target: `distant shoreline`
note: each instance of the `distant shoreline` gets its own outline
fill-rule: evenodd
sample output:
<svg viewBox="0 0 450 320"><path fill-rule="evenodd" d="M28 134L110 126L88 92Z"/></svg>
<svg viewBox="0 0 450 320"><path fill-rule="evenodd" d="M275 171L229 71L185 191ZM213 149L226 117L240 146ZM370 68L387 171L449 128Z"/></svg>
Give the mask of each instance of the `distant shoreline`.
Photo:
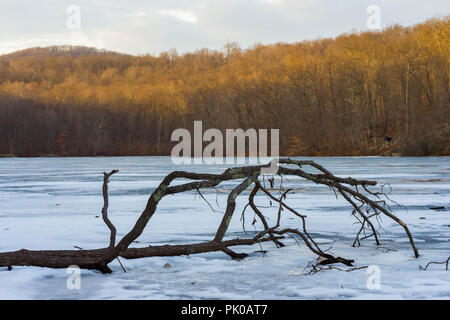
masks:
<svg viewBox="0 0 450 320"><path fill-rule="evenodd" d="M6 155L0 155L0 159L5 159L12 158L10 159L25 158L23 159L30 158L109 158L132 157L170 157L170 155L98 155L94 156L74 155L42 155L28 156ZM303 157L308 158L328 158L332 157L341 158L350 158L355 157L368 158L372 157L393 158L420 157L450 157L450 155L403 155L399 154L393 155L385 155L379 154L381 155L292 155L280 156L280 158L299 158Z"/></svg>

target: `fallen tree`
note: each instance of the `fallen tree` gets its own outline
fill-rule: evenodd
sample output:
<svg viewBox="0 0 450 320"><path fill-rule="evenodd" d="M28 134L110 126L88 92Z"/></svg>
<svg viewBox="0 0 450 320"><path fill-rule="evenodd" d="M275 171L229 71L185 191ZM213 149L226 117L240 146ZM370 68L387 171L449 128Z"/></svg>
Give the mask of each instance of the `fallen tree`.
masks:
<svg viewBox="0 0 450 320"><path fill-rule="evenodd" d="M110 242L107 248L88 250L23 250L0 253L0 267L27 266L35 266L53 268L65 268L74 265L84 269L94 269L106 273L112 272L107 264L120 257L131 259L158 256L171 256L188 255L216 251L222 251L234 259L244 258L248 254L235 252L229 247L256 244L271 240L278 248L283 246L282 239L287 235L299 237L311 251L318 256L320 265L339 263L352 267L353 260L334 256L321 249L308 232L306 225L306 217L289 206L284 202L290 190L280 186L280 197L275 196L271 190L274 183L273 177L267 177L271 188L266 187L266 179L261 180L261 168L268 166L250 166L230 168L219 174L206 174L175 171L166 176L149 198L145 208L130 231L116 244L116 229L108 217L108 184L110 177L119 171L115 170L104 174L103 189L104 205L102 211L102 217L110 232ZM217 187L221 182L239 179L239 184L228 194L226 209L214 238L210 241L196 244L151 246L140 248L129 247L143 232L152 216L155 214L158 204L164 196L190 191L196 191L203 197L200 190ZM300 177L318 184L328 186L336 195L340 194L353 208L352 214L357 218L361 226L353 244L354 246L360 243L361 237L368 229L370 233L363 239L372 237L377 245L380 245L378 233L372 221L382 215L388 217L403 227L416 257L418 257L418 251L407 225L391 213L385 200L380 199L384 194L383 190L376 192L369 190L370 186L375 186L378 182L338 177L314 161L301 161L289 159L279 159L278 173L281 177L290 175ZM236 207L236 198L250 186L254 186L242 214L243 218L247 207L251 208L262 224L264 228L251 238L224 240L228 228ZM274 226L270 226L266 218L255 203L254 198L258 192L262 192L272 201L278 204L277 220ZM288 211L300 220L300 228L281 228L281 217L284 211ZM169 186L175 179L187 179L193 181L174 186ZM317 173L308 173L302 169L306 166L314 168Z"/></svg>

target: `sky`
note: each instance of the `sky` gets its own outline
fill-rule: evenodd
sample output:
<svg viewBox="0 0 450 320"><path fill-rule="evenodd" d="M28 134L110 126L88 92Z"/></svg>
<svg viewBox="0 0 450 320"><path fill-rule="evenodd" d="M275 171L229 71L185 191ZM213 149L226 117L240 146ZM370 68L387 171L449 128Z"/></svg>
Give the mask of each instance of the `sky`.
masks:
<svg viewBox="0 0 450 320"><path fill-rule="evenodd" d="M193 51L200 48L221 49L226 43L237 42L243 48L247 48L256 43L267 44L281 42L295 43L304 40L333 37L343 33L355 32L397 24L407 26L422 22L430 18L447 16L450 12L450 1L445 0L286 0L71 0L0 0L0 54L37 46L66 45L78 45L91 46L131 54L158 54L175 48L180 53Z"/></svg>

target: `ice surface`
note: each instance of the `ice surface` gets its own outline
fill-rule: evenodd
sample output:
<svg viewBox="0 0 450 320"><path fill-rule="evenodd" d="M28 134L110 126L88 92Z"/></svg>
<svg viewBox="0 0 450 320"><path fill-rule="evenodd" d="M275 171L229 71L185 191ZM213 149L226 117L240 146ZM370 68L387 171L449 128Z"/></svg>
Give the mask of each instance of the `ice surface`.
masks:
<svg viewBox="0 0 450 320"><path fill-rule="evenodd" d="M371 179L390 184L392 188L391 198L408 208L393 207L393 212L408 224L417 243L421 256L415 260L402 228L385 217L382 222L381 247L377 247L371 240L362 241L362 247L355 248L350 247L358 228L351 216L351 208L341 199L336 199L329 189L292 177L283 183L295 189L288 198L288 204L308 216L307 221L310 232L325 249L333 242L332 252L339 256L356 259L356 266L378 265L381 271L381 289L367 289L367 268L351 272L332 270L304 276L304 267L315 258L300 241L300 246L292 239L285 240L286 247L279 249L268 243L261 245L269 252L262 257L259 246L235 248L236 251L251 253L247 260L233 261L220 252L178 257L158 257L135 260L121 259L127 271L123 273L117 260L110 265L114 272L107 276L94 271L81 270L81 290L69 290L66 286L67 274L65 270L30 267L15 267L12 273L0 267L0 299L7 299L306 299L450 299L450 274L443 265L431 265L427 271L420 271L418 267L430 261L444 261L450 254L450 157L413 158L350 157L314 158L338 176ZM101 194L102 172L117 168L121 171L110 179L110 218L117 227L119 238L131 229L146 203L148 197L164 176L173 170L221 173L228 165L198 166L174 166L168 157L112 157L108 158L0 158L0 252L22 249L72 249L76 246L86 249L106 246L109 240L108 230L99 216L103 204ZM143 234L133 246L188 243L211 240L222 218L222 214L212 212L204 201L193 192L164 198ZM231 238L244 235L240 215L249 191L238 198L238 205L227 236ZM216 192L205 192L205 196L218 211L224 211L226 195L219 194L216 202ZM247 210L246 229L249 237L256 230L251 224L253 215ZM292 227L299 227L298 222L286 215L282 224ZM225 182L218 189L225 191L230 190L236 182ZM276 209L262 209L274 222ZM266 197L257 196L257 203L267 206ZM445 206L443 211L429 210L434 206ZM169 262L172 268L162 267Z"/></svg>

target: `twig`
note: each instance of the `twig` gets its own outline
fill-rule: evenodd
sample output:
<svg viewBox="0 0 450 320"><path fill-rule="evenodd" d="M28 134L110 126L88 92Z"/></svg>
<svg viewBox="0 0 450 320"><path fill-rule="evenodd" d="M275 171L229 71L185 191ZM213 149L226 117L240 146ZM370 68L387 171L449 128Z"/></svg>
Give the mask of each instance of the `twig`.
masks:
<svg viewBox="0 0 450 320"><path fill-rule="evenodd" d="M445 264L446 266L446 270L448 270L450 259L450 255L445 261L441 262L434 262L434 261L427 263L427 265L425 267L419 266L419 270L428 270L426 269L430 266L428 265L435 264Z"/></svg>

